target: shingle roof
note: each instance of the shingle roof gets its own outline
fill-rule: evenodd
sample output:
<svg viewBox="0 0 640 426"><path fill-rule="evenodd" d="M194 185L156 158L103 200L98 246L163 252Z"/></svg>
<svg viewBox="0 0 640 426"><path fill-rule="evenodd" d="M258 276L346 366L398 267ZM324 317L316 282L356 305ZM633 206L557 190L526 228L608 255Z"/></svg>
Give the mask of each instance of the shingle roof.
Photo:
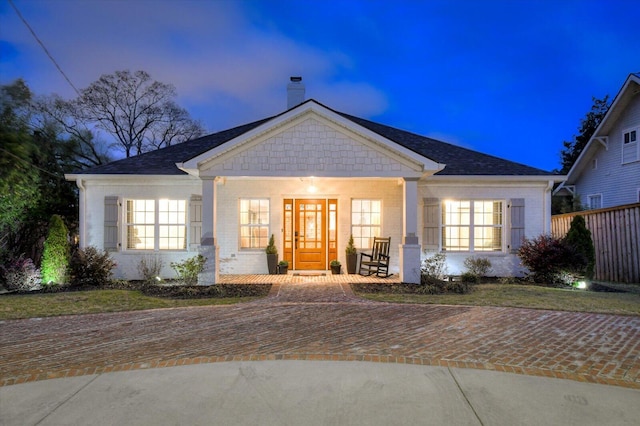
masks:
<svg viewBox="0 0 640 426"><path fill-rule="evenodd" d="M554 175L549 172L454 145L353 116L333 110L324 106L348 120L425 157L446 165L445 169L435 174L440 175L529 176ZM179 162L184 162L237 137L277 117L275 116L202 137L176 145L124 159L83 171L77 174L111 174L182 175L187 174L174 165Z"/></svg>

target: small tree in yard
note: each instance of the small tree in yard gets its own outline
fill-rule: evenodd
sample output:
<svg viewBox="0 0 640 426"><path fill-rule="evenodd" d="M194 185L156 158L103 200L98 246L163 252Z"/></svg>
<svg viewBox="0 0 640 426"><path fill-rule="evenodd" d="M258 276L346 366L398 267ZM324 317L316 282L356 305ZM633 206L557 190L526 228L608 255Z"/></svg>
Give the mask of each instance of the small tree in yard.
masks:
<svg viewBox="0 0 640 426"><path fill-rule="evenodd" d="M70 258L70 245L68 241L68 230L62 219L59 215L53 215L50 221L48 233L44 245L44 249L41 266L42 281L44 284L55 283L61 284L65 282L67 270Z"/></svg>
<svg viewBox="0 0 640 426"><path fill-rule="evenodd" d="M572 246L575 252L572 264L574 270L578 272L584 273L587 278L592 278L594 273L595 259L595 251L590 230L587 229L585 220L583 216L577 214L571 222L571 226L564 240L567 245Z"/></svg>

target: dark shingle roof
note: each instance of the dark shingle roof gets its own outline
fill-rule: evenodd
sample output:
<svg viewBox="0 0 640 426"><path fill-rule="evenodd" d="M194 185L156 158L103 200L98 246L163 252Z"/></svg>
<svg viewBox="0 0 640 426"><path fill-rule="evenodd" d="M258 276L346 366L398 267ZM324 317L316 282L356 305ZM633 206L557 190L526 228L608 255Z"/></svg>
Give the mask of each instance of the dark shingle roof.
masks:
<svg viewBox="0 0 640 426"><path fill-rule="evenodd" d="M475 151L437 140L387 126L342 113L337 113L350 120L423 156L447 166L435 175L553 175L551 173L532 167Z"/></svg>
<svg viewBox="0 0 640 426"><path fill-rule="evenodd" d="M445 165L445 169L437 173L437 175L463 175L510 176L553 175L552 173L440 141L332 110L346 119L423 156ZM182 175L186 173L176 167L176 163L186 161L241 135L277 117L275 116L202 137L176 145L124 159L83 171L78 174L111 174Z"/></svg>
<svg viewBox="0 0 640 426"><path fill-rule="evenodd" d="M247 132L272 119L269 118L205 136L182 143L132 157L114 161L110 163L79 172L78 174L127 174L150 175L183 175L187 173L176 167L176 163L183 162L195 157L228 141Z"/></svg>

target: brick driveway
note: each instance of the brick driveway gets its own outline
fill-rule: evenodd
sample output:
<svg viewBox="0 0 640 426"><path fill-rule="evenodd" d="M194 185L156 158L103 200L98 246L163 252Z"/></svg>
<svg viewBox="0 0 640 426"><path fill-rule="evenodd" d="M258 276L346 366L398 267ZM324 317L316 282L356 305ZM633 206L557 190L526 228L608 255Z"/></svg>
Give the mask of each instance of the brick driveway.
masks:
<svg viewBox="0 0 640 426"><path fill-rule="evenodd" d="M0 323L0 386L45 379L126 370L236 360L306 359L315 360L342 360L408 363L484 369L640 388L640 317L505 308L372 303L355 297L346 283L309 279L275 283L269 297L258 301L230 306L199 307L5 321Z"/></svg>

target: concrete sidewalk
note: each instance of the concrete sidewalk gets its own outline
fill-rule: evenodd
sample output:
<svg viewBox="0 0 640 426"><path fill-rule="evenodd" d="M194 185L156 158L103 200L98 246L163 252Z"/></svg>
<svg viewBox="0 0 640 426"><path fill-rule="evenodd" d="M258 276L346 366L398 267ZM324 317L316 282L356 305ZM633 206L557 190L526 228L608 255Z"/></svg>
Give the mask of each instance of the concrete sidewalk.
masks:
<svg viewBox="0 0 640 426"><path fill-rule="evenodd" d="M479 370L382 363L322 361L256 361L252 362L229 362L140 370L39 381L24 384L0 387L0 424L5 426L20 425L340 425L410 425L414 424L461 425L637 425L640 418L640 390L555 379Z"/></svg>

